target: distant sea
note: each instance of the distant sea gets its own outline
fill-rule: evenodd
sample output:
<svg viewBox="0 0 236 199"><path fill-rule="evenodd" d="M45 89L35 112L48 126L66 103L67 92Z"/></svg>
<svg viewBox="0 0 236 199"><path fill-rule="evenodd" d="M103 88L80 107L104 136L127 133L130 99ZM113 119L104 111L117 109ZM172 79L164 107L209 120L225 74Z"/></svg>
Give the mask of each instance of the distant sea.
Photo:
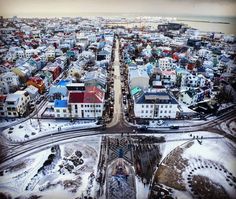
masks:
<svg viewBox="0 0 236 199"><path fill-rule="evenodd" d="M162 16L165 17L175 17L177 20L177 22L184 23L190 26L190 27L198 29L202 31L219 32L221 32L227 34L232 34L236 35L236 16L234 17L227 17L207 16ZM155 17L161 17L161 15L146 13L136 13L132 14L120 13L88 13L84 14L81 14L81 16L96 16L117 17L122 17L127 18L142 17L146 16ZM149 24L147 25L155 26L155 24L151 23L153 24Z"/></svg>
<svg viewBox="0 0 236 199"><path fill-rule="evenodd" d="M94 13L70 13L69 12L67 16L64 17L75 17L79 16L84 17L90 17L101 16L115 18L131 18L148 16L153 17L175 17L177 20L177 22L184 23L190 26L190 27L198 29L202 31L219 32L236 35L236 15L235 17L231 17L203 16L173 16L161 15L154 13L111 13L113 12L107 13L96 13L92 12ZM154 23L149 23L148 25L154 26L156 27L158 25ZM50 18L54 16L47 15L46 12L44 17L47 16ZM140 23L138 24L132 24L128 26L134 25L140 25ZM54 17L61 17L59 13L58 15ZM28 16L21 16L24 17L30 17ZM143 25L147 25L148 24L141 24Z"/></svg>

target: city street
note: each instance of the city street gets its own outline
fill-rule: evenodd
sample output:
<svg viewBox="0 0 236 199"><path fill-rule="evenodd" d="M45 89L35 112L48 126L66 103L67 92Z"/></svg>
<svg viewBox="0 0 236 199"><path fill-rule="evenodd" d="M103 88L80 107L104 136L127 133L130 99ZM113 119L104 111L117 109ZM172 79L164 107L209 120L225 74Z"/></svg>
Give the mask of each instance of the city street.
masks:
<svg viewBox="0 0 236 199"><path fill-rule="evenodd" d="M108 128L113 127L118 124L121 118L121 112L122 114L121 105L121 87L120 74L120 70L119 53L119 41L117 38L116 42L115 57L113 66L114 70L114 96L114 110L112 122L107 125Z"/></svg>

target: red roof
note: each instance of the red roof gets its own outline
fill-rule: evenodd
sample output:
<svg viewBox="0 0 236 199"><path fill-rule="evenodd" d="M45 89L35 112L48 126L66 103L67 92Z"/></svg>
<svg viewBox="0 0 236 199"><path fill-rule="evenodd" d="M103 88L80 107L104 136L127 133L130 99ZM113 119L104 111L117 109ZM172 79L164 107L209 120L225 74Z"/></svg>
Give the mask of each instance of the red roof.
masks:
<svg viewBox="0 0 236 199"><path fill-rule="evenodd" d="M32 81L36 83L37 84L42 84L43 82L42 78L40 77L36 77L38 76L34 77L30 77L28 81Z"/></svg>
<svg viewBox="0 0 236 199"><path fill-rule="evenodd" d="M5 102L5 101L7 97L6 95L1 95L0 98L0 102Z"/></svg>
<svg viewBox="0 0 236 199"><path fill-rule="evenodd" d="M69 95L69 103L102 103L104 98L104 92L97 88L98 87L93 86L91 87L86 87L86 88L85 92L70 92Z"/></svg>
<svg viewBox="0 0 236 199"><path fill-rule="evenodd" d="M84 93L82 92L70 92L69 95L69 103L83 103L84 95Z"/></svg>
<svg viewBox="0 0 236 199"><path fill-rule="evenodd" d="M85 92L84 95L84 99L83 103L102 103L101 99L99 99L99 98L96 94L95 92Z"/></svg>

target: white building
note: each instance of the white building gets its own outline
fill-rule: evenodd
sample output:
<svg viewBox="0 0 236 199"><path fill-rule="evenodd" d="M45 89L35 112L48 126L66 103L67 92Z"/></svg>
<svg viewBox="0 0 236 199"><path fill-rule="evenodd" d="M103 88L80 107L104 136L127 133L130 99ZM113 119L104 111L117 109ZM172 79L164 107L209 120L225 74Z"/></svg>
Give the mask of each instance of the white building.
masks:
<svg viewBox="0 0 236 199"><path fill-rule="evenodd" d="M212 52L206 49L200 49L197 53L199 57L207 59L210 59L212 56Z"/></svg>
<svg viewBox="0 0 236 199"><path fill-rule="evenodd" d="M147 92L140 95L138 95L134 96L134 113L136 118L146 118L150 119L155 118L176 118L178 110L178 102L166 92Z"/></svg>
<svg viewBox="0 0 236 199"><path fill-rule="evenodd" d="M6 101L7 109L7 117L19 117L23 116L26 112L28 108L28 105L30 101L30 97L28 92L24 91L18 91L13 94L11 94L7 95Z"/></svg>
<svg viewBox="0 0 236 199"><path fill-rule="evenodd" d="M173 59L168 57L163 57L165 58L160 58L158 61L158 65L161 70L169 70L173 69Z"/></svg>
<svg viewBox="0 0 236 199"><path fill-rule="evenodd" d="M0 89L4 94L8 94L11 90L11 89L15 89L18 88L19 84L20 84L19 81L19 75L18 77L15 73L11 72L7 72L0 75Z"/></svg>
<svg viewBox="0 0 236 199"><path fill-rule="evenodd" d="M45 54L47 59L54 58L55 58L55 48L53 46L49 46L47 49Z"/></svg>
<svg viewBox="0 0 236 199"><path fill-rule="evenodd" d="M70 91L69 93L68 100L56 100L54 104L54 114L56 118L63 118L67 117L72 118L95 118L102 117L104 108L104 101L105 95L103 91L99 89L94 86L95 87L86 87L86 91Z"/></svg>
<svg viewBox="0 0 236 199"><path fill-rule="evenodd" d="M181 87L196 87L200 86L201 87L205 86L206 80L206 78L204 76L200 74L196 76L192 74L186 74L182 76L181 83Z"/></svg>

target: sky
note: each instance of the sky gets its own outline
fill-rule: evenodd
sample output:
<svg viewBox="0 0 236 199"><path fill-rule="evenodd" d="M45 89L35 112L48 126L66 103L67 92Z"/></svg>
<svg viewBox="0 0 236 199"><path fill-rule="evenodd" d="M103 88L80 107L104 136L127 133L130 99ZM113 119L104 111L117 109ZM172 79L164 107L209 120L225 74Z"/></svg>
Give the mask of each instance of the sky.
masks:
<svg viewBox="0 0 236 199"><path fill-rule="evenodd" d="M26 17L52 17L69 16L90 15L98 15L102 13L113 14L113 15L121 13L132 14L136 13L145 14L154 14L158 16L219 16L232 16L236 17L236 0L0 0L0 15L3 15L5 17L17 16Z"/></svg>

